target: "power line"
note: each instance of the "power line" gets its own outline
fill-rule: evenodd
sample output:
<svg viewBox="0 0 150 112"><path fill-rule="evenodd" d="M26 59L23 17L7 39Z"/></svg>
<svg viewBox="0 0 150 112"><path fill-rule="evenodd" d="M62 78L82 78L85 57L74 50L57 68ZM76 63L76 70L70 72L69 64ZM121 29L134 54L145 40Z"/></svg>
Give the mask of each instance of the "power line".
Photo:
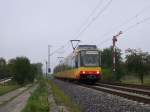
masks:
<svg viewBox="0 0 150 112"><path fill-rule="evenodd" d="M127 24L136 18L143 14L146 10L150 8L150 5L148 5L148 6L143 8L142 10L137 13L132 17L121 24L113 28L111 29L113 30L110 30L102 35L102 37L104 37L108 35L113 31L116 29L117 29ZM101 45L106 42L110 40L108 39L112 38L111 37L107 38L100 43ZM136 24L139 24L137 23L135 24L133 25L126 29L132 29L130 28L135 27L135 25L138 26Z"/></svg>
<svg viewBox="0 0 150 112"><path fill-rule="evenodd" d="M150 20L150 17L146 17L148 18L145 18L142 20L130 26L124 30L123 29L123 33L125 33L139 25L149 20ZM101 45L108 41L110 41L110 38L112 37L110 37L101 42Z"/></svg>
<svg viewBox="0 0 150 112"><path fill-rule="evenodd" d="M111 0L103 7L104 8L100 11L99 12L94 18L93 16L92 20L85 26L87 27L83 27L85 28L81 30L78 34L75 39L77 39L82 35L80 34L84 33L85 29L86 31L88 27L102 14L107 8L111 3L113 1ZM139 16L143 13L149 8L150 8L150 6L149 6L147 7L146 7L131 18L127 20L118 26L113 28L113 30L123 26ZM82 28L83 24L84 26L87 21L88 23L88 21L93 14L95 13L97 9L101 6L102 2L99 2L97 6L96 6L92 12L88 17L84 23L82 24L80 28ZM53 52L52 53L51 55L56 54L54 53L58 53L56 52L62 49L66 47L65 46L70 42L68 40L67 44L64 45L57 49ZM109 41L110 37L101 42L101 45L106 42ZM138 26L136 25L140 23L136 23L136 24L131 26L127 28L128 30L132 28L133 27ZM105 36L106 36L112 32L112 30L109 31L102 35Z"/></svg>
<svg viewBox="0 0 150 112"><path fill-rule="evenodd" d="M103 9L99 11L99 12L96 16L92 18L90 22L79 32L75 39L78 39L84 32L85 31L86 31L89 26L103 13L108 7L111 3L112 1L113 0L109 0L109 2L107 2L107 3L103 8Z"/></svg>
<svg viewBox="0 0 150 112"><path fill-rule="evenodd" d="M85 28L81 31L80 31L83 26L87 23L92 15L94 15L94 14L102 4L103 0L101 0L91 13L85 21L81 26L79 29L79 33L77 35L75 39L77 39L81 34L82 32L83 34L84 30L86 30L88 27L93 21L94 20L98 17L98 16L94 19L92 19L92 22L89 22L91 23L87 25L86 28ZM55 54L55 53L63 48L65 48L65 46L71 41L67 41L67 43L59 48L52 52L51 55ZM107 5L103 8L105 9L105 8ZM97 14L100 15L100 14L101 13ZM113 0L109 0L111 1ZM102 14L102 11L101 12Z"/></svg>
<svg viewBox="0 0 150 112"><path fill-rule="evenodd" d="M82 29L83 26L85 26L91 17L92 16L93 16L95 12L99 9L103 2L103 0L100 0L98 4L92 11L90 14L83 23L84 24L80 24L82 25L80 26L78 31L76 32L78 33L77 36L79 34Z"/></svg>
<svg viewBox="0 0 150 112"><path fill-rule="evenodd" d="M116 29L117 29L127 24L136 18L143 14L146 10L150 8L150 5L148 5L148 6L143 8L142 10L137 13L132 17L121 24L113 28L111 29L113 30L110 30L107 32L102 35L105 36L109 34Z"/></svg>
<svg viewBox="0 0 150 112"><path fill-rule="evenodd" d="M60 50L64 48L66 46L64 45L60 47L52 52L50 55L51 56L58 52Z"/></svg>
<svg viewBox="0 0 150 112"><path fill-rule="evenodd" d="M148 18L145 18L142 20L138 22L133 25L129 26L128 28L123 31L126 32L127 32L133 28L149 20L150 20L150 17L146 17Z"/></svg>

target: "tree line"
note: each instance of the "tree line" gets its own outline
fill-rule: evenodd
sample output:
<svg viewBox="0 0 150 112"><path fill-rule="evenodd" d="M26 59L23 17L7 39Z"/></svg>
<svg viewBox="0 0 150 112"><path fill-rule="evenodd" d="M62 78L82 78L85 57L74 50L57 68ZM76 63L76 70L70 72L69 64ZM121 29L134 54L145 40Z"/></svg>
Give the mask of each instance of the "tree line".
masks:
<svg viewBox="0 0 150 112"><path fill-rule="evenodd" d="M40 63L30 63L30 60L26 57L17 57L12 59L10 59L7 63L6 60L4 58L0 58L0 79L9 78L7 77L12 77L12 80L16 81L18 84L22 84L32 82L36 79L35 78L42 74L42 64Z"/></svg>
<svg viewBox="0 0 150 112"><path fill-rule="evenodd" d="M113 51L112 47L108 47L110 48L106 48L101 51L102 59L102 67L105 69L110 70L110 73L114 75L114 76L111 78L117 81L121 81L120 80L124 75L128 74L133 75L133 74L137 77L138 77L142 84L143 84L145 74L146 75L150 75L150 54L147 52L145 52L140 49L130 49L130 48L125 51L125 57L123 60L121 50L122 49L116 48L116 56L115 54L116 60L116 70L115 74L113 74L112 68L113 64L112 55L112 49Z"/></svg>

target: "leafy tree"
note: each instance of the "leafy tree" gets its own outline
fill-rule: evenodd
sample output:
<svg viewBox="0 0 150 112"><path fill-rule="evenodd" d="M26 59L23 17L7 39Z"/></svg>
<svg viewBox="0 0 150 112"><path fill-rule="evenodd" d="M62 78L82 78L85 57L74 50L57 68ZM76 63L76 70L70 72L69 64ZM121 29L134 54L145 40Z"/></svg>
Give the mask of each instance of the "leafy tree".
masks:
<svg viewBox="0 0 150 112"><path fill-rule="evenodd" d="M103 56L101 56L102 60L101 58L102 62L102 66L103 68L112 69L113 62L113 58L112 60L113 56L112 54L113 50L112 47L107 48L103 49L103 51L101 51L101 55ZM118 48L116 48L116 56L115 54L116 58L116 72L114 78L116 80L120 80L124 74L123 65L121 54L121 50Z"/></svg>
<svg viewBox="0 0 150 112"><path fill-rule="evenodd" d="M3 78L5 78L10 77L10 72L7 65L6 60L4 58L0 58L0 79Z"/></svg>
<svg viewBox="0 0 150 112"><path fill-rule="evenodd" d="M35 77L37 74L37 69L35 65L31 64L31 69L30 74L27 78L29 82L33 82Z"/></svg>
<svg viewBox="0 0 150 112"><path fill-rule="evenodd" d="M149 68L150 64L150 55L148 53L141 51L143 50L137 49L139 50L135 49L127 49L126 52L127 53L126 58L126 64L128 71L132 72L137 74L137 75L141 81L141 84L143 84L144 80L144 75L148 74L149 70L150 72L150 66Z"/></svg>
<svg viewBox="0 0 150 112"><path fill-rule="evenodd" d="M42 65L41 63L37 63L31 64L30 63L29 59L25 57L18 57L14 59L10 59L8 62L8 65L5 60L6 59L0 58L0 78L6 78L12 76L15 81L19 84L24 84L26 82L33 82L36 76L37 78L37 75L41 75L42 73Z"/></svg>
<svg viewBox="0 0 150 112"><path fill-rule="evenodd" d="M102 66L108 68L112 68L113 62L112 57L113 57L112 53L113 51L112 47L107 48L103 49L102 54ZM122 60L121 55L121 50L118 48L116 48L116 56L115 54L116 58L116 66L118 67L120 64Z"/></svg>
<svg viewBox="0 0 150 112"><path fill-rule="evenodd" d="M15 60L15 62L13 66L13 74L14 72L13 76L14 80L19 84L23 84L26 82L24 81L29 81L29 79L30 79L32 74L31 69L31 67L29 59L25 57L17 57Z"/></svg>
<svg viewBox="0 0 150 112"><path fill-rule="evenodd" d="M33 75L30 75L29 80L29 81L33 82L35 78L43 74L42 71L42 64L40 63L33 63L35 64L31 64L31 74Z"/></svg>
<svg viewBox="0 0 150 112"><path fill-rule="evenodd" d="M9 70L9 72L11 75L12 77L14 73L14 71L13 73L14 69L13 71L16 59L11 59L8 61L8 65L7 66Z"/></svg>
<svg viewBox="0 0 150 112"><path fill-rule="evenodd" d="M35 66L36 70L36 74L38 75L42 75L43 74L42 67L42 63L34 63L31 65Z"/></svg>
<svg viewBox="0 0 150 112"><path fill-rule="evenodd" d="M5 59L1 57L0 60L0 66L2 66L6 65L6 63Z"/></svg>

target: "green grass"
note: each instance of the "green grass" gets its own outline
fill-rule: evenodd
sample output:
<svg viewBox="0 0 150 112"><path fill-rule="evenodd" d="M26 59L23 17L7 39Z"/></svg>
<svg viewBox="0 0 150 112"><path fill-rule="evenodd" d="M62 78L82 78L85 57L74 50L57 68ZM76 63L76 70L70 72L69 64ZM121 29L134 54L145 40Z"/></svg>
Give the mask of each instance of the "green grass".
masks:
<svg viewBox="0 0 150 112"><path fill-rule="evenodd" d="M8 82L10 83L6 83L5 85L0 84L0 96L14 90L20 87L20 86L13 82Z"/></svg>
<svg viewBox="0 0 150 112"><path fill-rule="evenodd" d="M102 74L103 74L101 80L99 81L106 82L113 82L113 73L112 75L111 70L104 68L103 67Z"/></svg>
<svg viewBox="0 0 150 112"><path fill-rule="evenodd" d="M120 81L123 83L128 84L137 84L141 85L141 82L137 76L138 75L132 74L127 74L129 75L124 75L121 79ZM116 81L112 78L114 78L112 73L111 70L105 68L104 67L102 72L103 74L101 79L100 82L110 82L108 83L113 82ZM150 73L149 75L145 75L144 77L144 81L143 85L147 85L150 86Z"/></svg>
<svg viewBox="0 0 150 112"><path fill-rule="evenodd" d="M56 102L59 106L66 106L69 111L70 112L82 112L79 106L74 104L71 100L70 97L66 96L59 88L59 87L55 85L55 84L50 81L43 80L39 82L39 86L32 94L29 98L27 102L27 103L26 107L21 111L24 112L49 112L49 107L50 105L48 101L48 94L49 96L48 92L47 81L49 86L50 84L52 91L52 93ZM60 112L63 112L63 110L60 110Z"/></svg>
<svg viewBox="0 0 150 112"><path fill-rule="evenodd" d="M150 87L150 75L148 75L144 77L144 83L145 85L149 85Z"/></svg>
<svg viewBox="0 0 150 112"><path fill-rule="evenodd" d="M133 75L127 75L125 76L124 77L121 81L122 83L133 84L139 84L140 86L141 82L138 78L137 76ZM150 87L150 75L146 75L148 76L144 76L144 85L149 85Z"/></svg>
<svg viewBox="0 0 150 112"><path fill-rule="evenodd" d="M24 108L22 112L49 112L49 108L48 97L48 90L45 82L43 80L39 82L39 86L32 94L28 100L26 107Z"/></svg>
<svg viewBox="0 0 150 112"><path fill-rule="evenodd" d="M82 108L78 105L77 105L72 102L70 97L65 95L64 92L61 91L60 88L50 81L49 80L49 84L51 85L52 92L55 100L58 105L62 105L68 107L69 111L70 112L82 112L81 109ZM63 110L61 111L63 112Z"/></svg>

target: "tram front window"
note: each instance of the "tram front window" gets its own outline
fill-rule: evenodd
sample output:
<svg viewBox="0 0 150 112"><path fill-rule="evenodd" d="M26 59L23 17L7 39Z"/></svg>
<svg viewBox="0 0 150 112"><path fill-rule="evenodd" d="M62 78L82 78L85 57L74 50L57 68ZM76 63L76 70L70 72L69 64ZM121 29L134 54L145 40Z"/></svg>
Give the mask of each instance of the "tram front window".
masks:
<svg viewBox="0 0 150 112"><path fill-rule="evenodd" d="M99 66L99 55L98 51L82 51L81 54L81 66Z"/></svg>

